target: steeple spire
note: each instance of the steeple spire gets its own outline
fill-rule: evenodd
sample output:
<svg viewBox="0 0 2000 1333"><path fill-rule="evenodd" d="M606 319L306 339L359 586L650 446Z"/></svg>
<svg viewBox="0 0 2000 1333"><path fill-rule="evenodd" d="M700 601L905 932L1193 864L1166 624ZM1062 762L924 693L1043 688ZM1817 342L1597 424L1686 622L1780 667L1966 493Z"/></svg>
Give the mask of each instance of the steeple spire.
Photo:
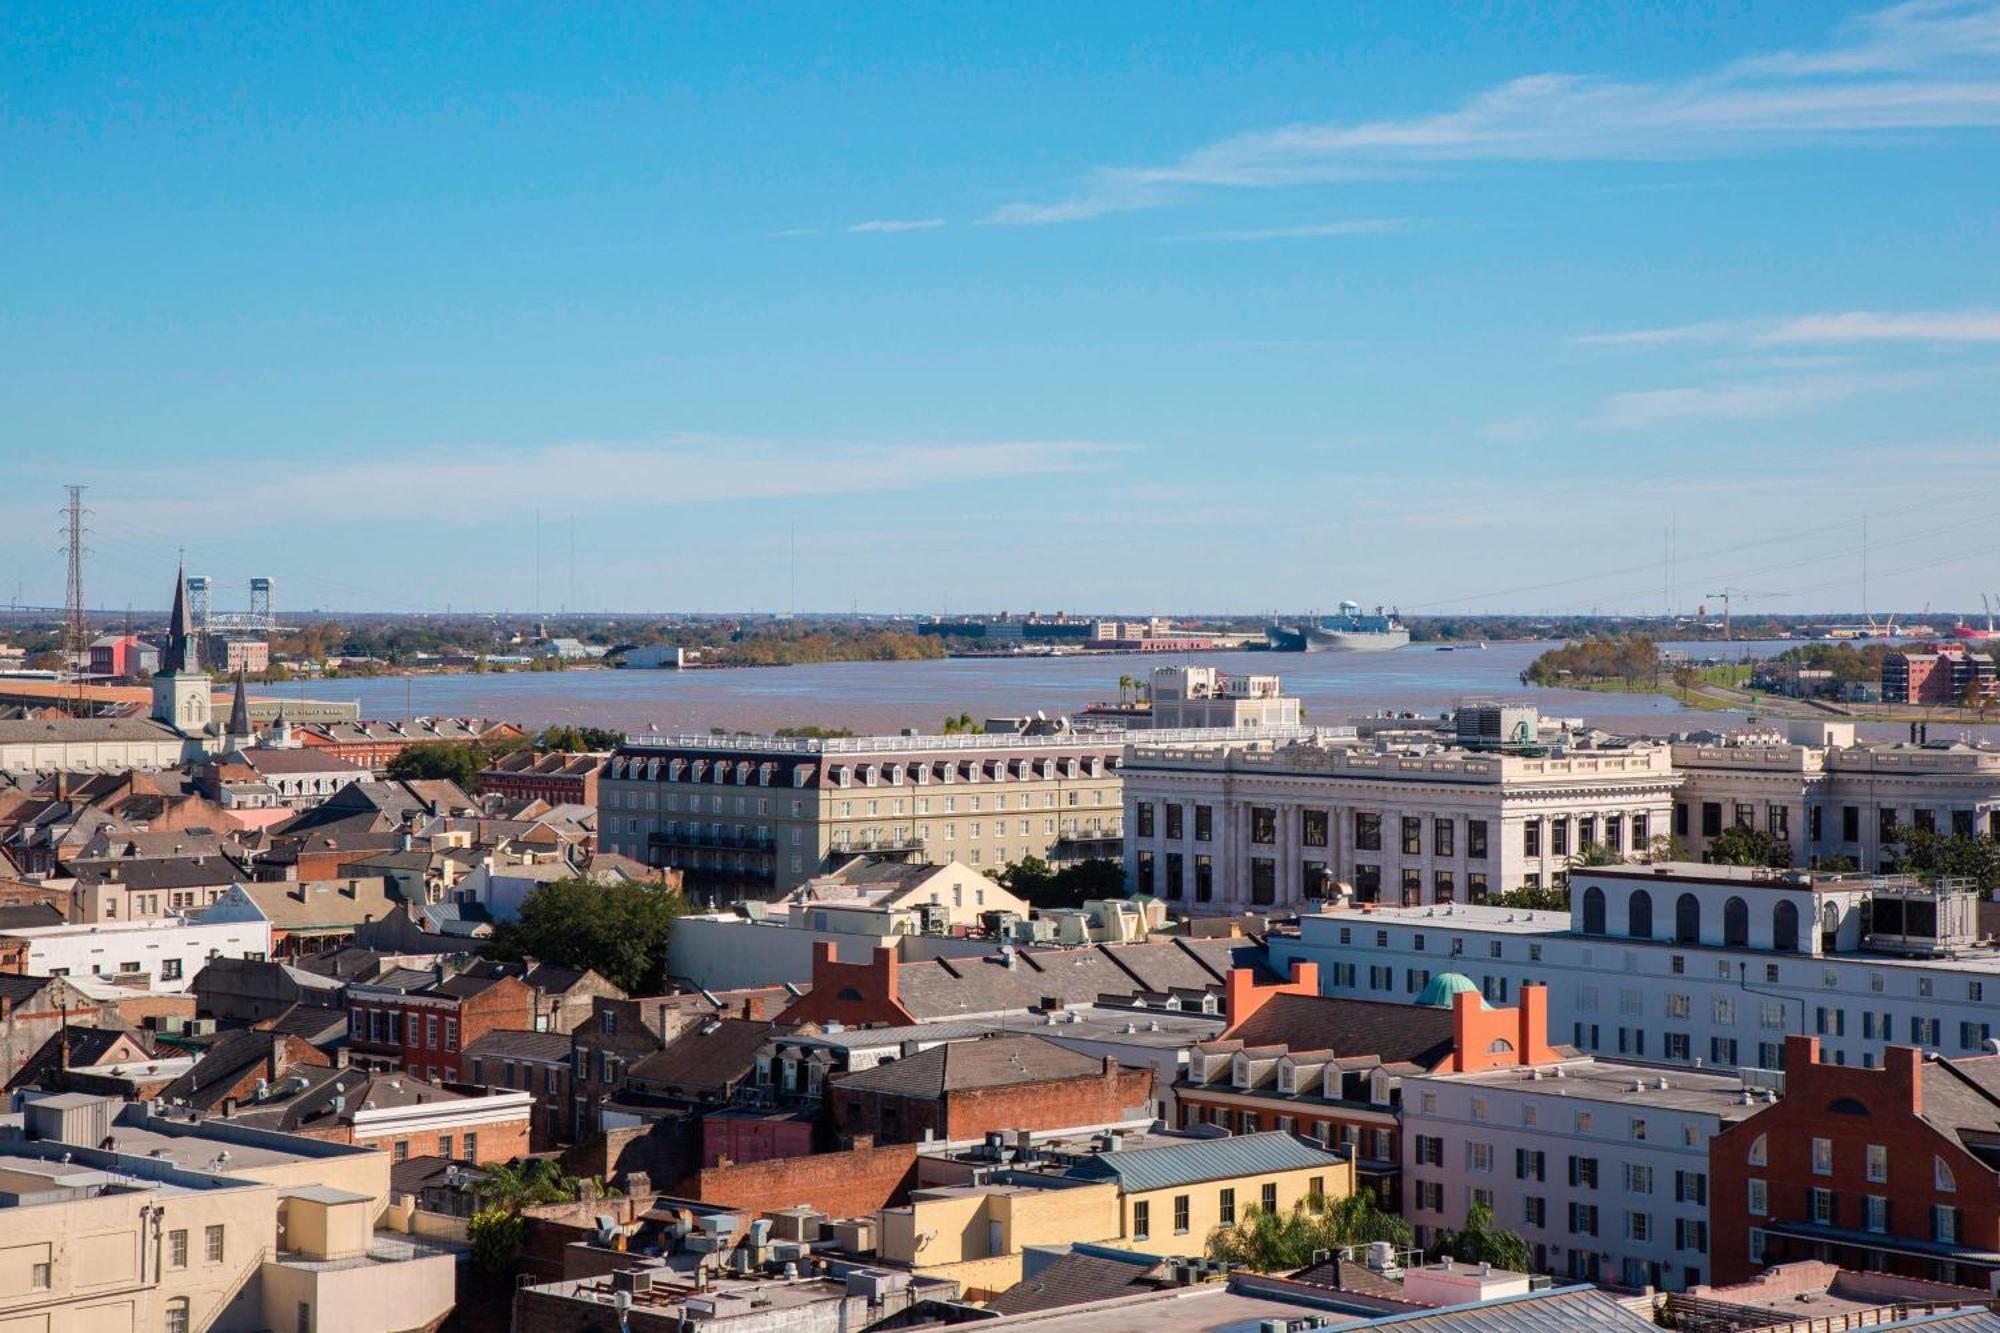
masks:
<svg viewBox="0 0 2000 1333"><path fill-rule="evenodd" d="M199 646L195 639L188 606L187 585L183 563L177 566L176 583L169 628L168 643L163 662L163 672L170 674L193 673L200 671Z"/></svg>
<svg viewBox="0 0 2000 1333"><path fill-rule="evenodd" d="M247 739L253 734L245 689L245 676L240 668L235 676L234 695L226 733L230 737Z"/></svg>

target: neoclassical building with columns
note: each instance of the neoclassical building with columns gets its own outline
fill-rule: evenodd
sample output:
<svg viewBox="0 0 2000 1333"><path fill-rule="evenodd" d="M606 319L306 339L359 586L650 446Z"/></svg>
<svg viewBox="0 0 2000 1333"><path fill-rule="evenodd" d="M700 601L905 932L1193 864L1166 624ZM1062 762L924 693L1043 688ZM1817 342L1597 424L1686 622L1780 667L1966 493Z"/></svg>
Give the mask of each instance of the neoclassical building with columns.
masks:
<svg viewBox="0 0 2000 1333"><path fill-rule="evenodd" d="M1179 912L1222 915L1252 909L1296 910L1351 889L1355 901L1397 903L1478 902L1512 888L1554 884L1585 847L1596 844L1629 856L1669 831L1680 776L1668 745L1648 742L1537 753L1508 753L1431 744L1382 749L1330 734L1293 740L1132 741L1123 760L1127 878L1136 892L1158 894Z"/></svg>

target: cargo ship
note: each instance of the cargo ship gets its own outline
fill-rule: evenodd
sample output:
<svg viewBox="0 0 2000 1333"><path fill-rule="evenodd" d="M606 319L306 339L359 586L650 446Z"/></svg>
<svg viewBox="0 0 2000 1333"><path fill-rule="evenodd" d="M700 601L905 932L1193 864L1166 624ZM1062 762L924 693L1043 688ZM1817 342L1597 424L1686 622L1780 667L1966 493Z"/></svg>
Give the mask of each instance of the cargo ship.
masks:
<svg viewBox="0 0 2000 1333"><path fill-rule="evenodd" d="M1404 647L1410 642L1409 632L1393 612L1377 606L1372 614L1364 614L1359 604L1350 600L1341 602L1337 614L1294 625L1275 625L1266 631L1272 649L1280 651L1327 652L1380 651Z"/></svg>

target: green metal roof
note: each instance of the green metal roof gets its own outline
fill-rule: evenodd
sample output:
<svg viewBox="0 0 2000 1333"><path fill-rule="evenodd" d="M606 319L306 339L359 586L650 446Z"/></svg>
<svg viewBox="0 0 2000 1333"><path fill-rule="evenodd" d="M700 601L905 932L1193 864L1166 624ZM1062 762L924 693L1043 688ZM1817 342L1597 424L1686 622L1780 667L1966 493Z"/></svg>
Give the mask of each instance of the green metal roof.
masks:
<svg viewBox="0 0 2000 1333"><path fill-rule="evenodd" d="M1287 1132L1267 1132L1244 1135L1190 1140L1184 1143L1103 1153L1076 1164L1066 1174L1076 1179L1115 1180L1124 1192L1141 1192L1224 1179L1315 1167L1331 1169L1346 1160L1322 1150Z"/></svg>
<svg viewBox="0 0 2000 1333"><path fill-rule="evenodd" d="M1479 987L1466 976L1453 972L1446 972L1433 976L1415 1001L1416 1005L1448 1009L1454 1007L1456 994L1467 992L1479 994ZM1482 996L1479 1007L1484 1009L1489 1007Z"/></svg>

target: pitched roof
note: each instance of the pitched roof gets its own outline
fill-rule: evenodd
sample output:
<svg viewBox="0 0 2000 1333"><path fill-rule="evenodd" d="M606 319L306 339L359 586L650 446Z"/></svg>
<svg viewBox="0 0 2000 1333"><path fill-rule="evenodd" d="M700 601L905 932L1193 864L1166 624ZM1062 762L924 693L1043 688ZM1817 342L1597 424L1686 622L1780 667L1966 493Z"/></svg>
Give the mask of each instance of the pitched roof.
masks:
<svg viewBox="0 0 2000 1333"><path fill-rule="evenodd" d="M486 1032L464 1048L464 1054L474 1057L525 1060L556 1064L567 1063L571 1057L571 1038L566 1034L530 1030L494 1029Z"/></svg>
<svg viewBox="0 0 2000 1333"><path fill-rule="evenodd" d="M750 1073L760 1046L775 1031L783 1030L774 1022L733 1018L714 1018L696 1024L659 1051L651 1053L629 1067L627 1077L638 1082L661 1084L694 1092L720 1092Z"/></svg>
<svg viewBox="0 0 2000 1333"><path fill-rule="evenodd" d="M250 747L237 752L231 759L265 775L308 774L352 774L359 778L366 770L350 762L319 750L303 749Z"/></svg>
<svg viewBox="0 0 2000 1333"><path fill-rule="evenodd" d="M196 887L217 887L229 885L244 876L244 868L228 858L203 856L198 858L126 858L103 860L73 860L68 864L80 887L113 884L141 891Z"/></svg>
<svg viewBox="0 0 2000 1333"><path fill-rule="evenodd" d="M11 906L0 906L0 933L17 929L58 925L66 924L66 917L53 903L43 902Z"/></svg>
<svg viewBox="0 0 2000 1333"><path fill-rule="evenodd" d="M36 1085L44 1071L61 1066L71 1068L85 1067L105 1063L121 1042L129 1042L144 1054L150 1048L143 1035L131 1029L77 1024L67 1024L33 1053L7 1083L7 1089ZM67 1053L63 1050L66 1039Z"/></svg>
<svg viewBox="0 0 2000 1333"><path fill-rule="evenodd" d="M841 1089L934 1099L950 1092L1096 1076L1103 1072L1101 1060L1026 1034L949 1043L835 1079Z"/></svg>
<svg viewBox="0 0 2000 1333"><path fill-rule="evenodd" d="M262 1030L298 1036L316 1046L326 1046L343 1040L348 1034L348 1014L346 1009L303 1003L294 1003L282 1012L258 1024Z"/></svg>
<svg viewBox="0 0 2000 1333"><path fill-rule="evenodd" d="M327 881L284 881L239 883L237 887L255 903L276 930L301 930L354 927L371 918L380 919L401 905L402 900L389 895L387 881L379 876Z"/></svg>
<svg viewBox="0 0 2000 1333"><path fill-rule="evenodd" d="M1291 1134L1275 1131L1228 1137L1192 1139L1182 1143L1102 1153L1079 1162L1065 1173L1077 1179L1115 1179L1126 1192L1154 1190L1236 1177L1315 1167L1333 1170L1346 1160L1324 1151Z"/></svg>
<svg viewBox="0 0 2000 1333"><path fill-rule="evenodd" d="M1453 1042L1453 1015L1447 1010L1391 1002L1321 996L1280 994L1270 998L1246 1020L1223 1035L1251 1047L1276 1046L1298 1051L1328 1051L1335 1059L1378 1054L1384 1063L1410 1063L1429 1070L1450 1054Z"/></svg>
<svg viewBox="0 0 2000 1333"><path fill-rule="evenodd" d="M1149 1256L1138 1261L1070 1251L1054 1259L1030 1278L1026 1278L990 1299L984 1308L990 1313L1005 1316L1057 1309L1129 1295L1138 1290L1152 1290L1157 1284L1149 1279L1162 1262Z"/></svg>

